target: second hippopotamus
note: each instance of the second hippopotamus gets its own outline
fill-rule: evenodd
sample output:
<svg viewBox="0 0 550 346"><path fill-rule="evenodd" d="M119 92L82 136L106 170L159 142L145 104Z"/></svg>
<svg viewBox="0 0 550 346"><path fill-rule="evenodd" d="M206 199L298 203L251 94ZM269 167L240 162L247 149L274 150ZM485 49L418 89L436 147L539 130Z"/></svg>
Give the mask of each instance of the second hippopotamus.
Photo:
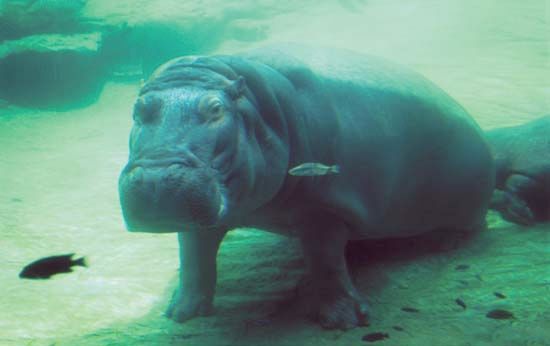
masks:
<svg viewBox="0 0 550 346"><path fill-rule="evenodd" d="M494 183L494 165L488 146L479 128L465 110L443 91L419 74L384 60L348 51L284 45L236 55L192 56L173 59L159 68L142 87L133 112L134 123L130 136L130 156L119 178L120 201L127 228L137 232L178 232L180 247L180 283L166 314L178 322L211 312L216 282L216 253L227 230L245 226L295 236L300 239L314 293L312 297L315 318L326 328L349 328L367 323L368 310L365 298L354 286L348 272L344 251L347 240L405 237L431 231L449 232L482 228ZM310 162L339 167L337 174L290 176L289 169Z"/></svg>
<svg viewBox="0 0 550 346"><path fill-rule="evenodd" d="M521 125L494 129L486 132L486 137L490 144L496 163L496 187L491 204L491 208L497 210L505 220L524 225L531 225L537 222L545 222L550 220L550 114Z"/></svg>

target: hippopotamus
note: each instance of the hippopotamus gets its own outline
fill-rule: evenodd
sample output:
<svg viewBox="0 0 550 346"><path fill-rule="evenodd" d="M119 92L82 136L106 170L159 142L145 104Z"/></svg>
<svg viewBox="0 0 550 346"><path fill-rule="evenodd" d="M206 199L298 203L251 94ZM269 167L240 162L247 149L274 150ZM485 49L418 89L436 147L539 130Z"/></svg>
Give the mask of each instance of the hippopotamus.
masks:
<svg viewBox="0 0 550 346"><path fill-rule="evenodd" d="M545 222L550 220L550 114L522 125L492 129L485 132L494 156L496 167L496 187L489 207L498 211L503 218L511 222L523 225L531 225L538 222Z"/></svg>
<svg viewBox="0 0 550 346"><path fill-rule="evenodd" d="M173 59L158 68L143 86L134 107L129 159L119 178L120 202L127 229L132 232L178 232L181 269L178 285L166 314L176 322L212 313L216 279L216 255L221 241L229 229L249 227L299 238L305 261L308 285L313 293L307 295L310 313L323 327L347 329L367 324L369 318L366 298L353 286L345 259L345 245L350 240L408 237L428 232L449 232L476 230L485 226L485 216L494 186L494 165L489 148L480 129L465 110L442 90L417 73L383 59L343 50L283 44L234 55L186 56ZM339 166L338 173L313 176L293 176L287 172L304 162Z"/></svg>

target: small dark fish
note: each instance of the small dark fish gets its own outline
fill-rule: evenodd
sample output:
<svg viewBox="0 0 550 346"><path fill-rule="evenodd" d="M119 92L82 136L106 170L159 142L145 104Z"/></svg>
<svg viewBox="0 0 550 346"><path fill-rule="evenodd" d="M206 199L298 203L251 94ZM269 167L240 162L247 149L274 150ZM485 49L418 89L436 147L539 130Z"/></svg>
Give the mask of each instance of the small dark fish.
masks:
<svg viewBox="0 0 550 346"><path fill-rule="evenodd" d="M72 259L75 253L63 255L46 257L35 261L25 266L19 275L20 278L35 279L47 279L56 274L61 273L68 273L73 271L71 267L74 266L80 266L87 267L84 256L78 259Z"/></svg>
<svg viewBox="0 0 550 346"><path fill-rule="evenodd" d="M421 311L417 309L416 308L408 307L402 307L401 310L405 312L414 313L418 313Z"/></svg>
<svg viewBox="0 0 550 346"><path fill-rule="evenodd" d="M404 328L400 326L396 326L398 325L392 327L392 328L397 331L404 331Z"/></svg>
<svg viewBox="0 0 550 346"><path fill-rule="evenodd" d="M455 267L455 270L460 271L464 271L470 268L470 265L466 264L460 264Z"/></svg>
<svg viewBox="0 0 550 346"><path fill-rule="evenodd" d="M502 309L496 309L489 311L486 315L486 317L494 319L502 320L507 319L513 319L515 318L512 312Z"/></svg>
<svg viewBox="0 0 550 346"><path fill-rule="evenodd" d="M292 168L288 172L289 174L295 176L317 176L331 174L336 174L340 172L340 169L338 165L327 166L321 163L304 163Z"/></svg>
<svg viewBox="0 0 550 346"><path fill-rule="evenodd" d="M388 333L378 332L373 332L375 333L370 333L363 336L362 339L363 341L372 342L383 340L389 338L389 334Z"/></svg>
<svg viewBox="0 0 550 346"><path fill-rule="evenodd" d="M458 298L455 300L456 304L457 304L463 308L465 310L467 307L465 303L462 299Z"/></svg>
<svg viewBox="0 0 550 346"><path fill-rule="evenodd" d="M494 294L497 298L504 299L507 297L503 294L499 292L494 292Z"/></svg>

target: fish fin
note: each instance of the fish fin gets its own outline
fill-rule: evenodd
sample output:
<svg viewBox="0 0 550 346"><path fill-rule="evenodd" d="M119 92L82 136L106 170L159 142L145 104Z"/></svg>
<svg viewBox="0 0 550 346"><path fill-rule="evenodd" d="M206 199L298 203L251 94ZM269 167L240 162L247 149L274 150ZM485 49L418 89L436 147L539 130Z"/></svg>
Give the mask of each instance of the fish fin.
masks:
<svg viewBox="0 0 550 346"><path fill-rule="evenodd" d="M335 165L331 166L331 173L336 173L334 174L340 173L340 166L338 165Z"/></svg>
<svg viewBox="0 0 550 346"><path fill-rule="evenodd" d="M85 267L88 267L87 261L86 261L85 257L82 257L73 261L73 265L77 265Z"/></svg>

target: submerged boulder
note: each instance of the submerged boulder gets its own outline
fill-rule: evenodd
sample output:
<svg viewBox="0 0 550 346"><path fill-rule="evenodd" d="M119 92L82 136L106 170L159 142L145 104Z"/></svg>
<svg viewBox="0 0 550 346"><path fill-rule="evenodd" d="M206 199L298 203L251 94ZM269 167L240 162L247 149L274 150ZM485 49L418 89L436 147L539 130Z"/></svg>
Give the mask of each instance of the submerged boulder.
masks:
<svg viewBox="0 0 550 346"><path fill-rule="evenodd" d="M87 104L94 101L98 96L106 77L106 71L99 52L101 34L96 33L70 35L50 34L28 36L17 40L5 41L0 47L0 98L21 106L44 108L63 108Z"/></svg>

